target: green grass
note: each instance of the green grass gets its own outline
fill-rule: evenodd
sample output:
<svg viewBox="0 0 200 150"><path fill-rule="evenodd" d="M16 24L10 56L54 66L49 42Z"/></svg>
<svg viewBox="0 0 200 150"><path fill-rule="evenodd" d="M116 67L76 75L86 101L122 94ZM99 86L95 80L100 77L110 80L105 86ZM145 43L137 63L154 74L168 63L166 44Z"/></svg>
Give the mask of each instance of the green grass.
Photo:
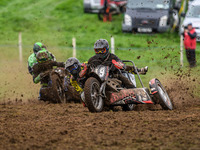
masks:
<svg viewBox="0 0 200 150"><path fill-rule="evenodd" d="M180 66L179 59L180 61L179 46L179 37L177 33L147 34L140 34L122 33L121 28L123 17L123 15L113 16L113 22L106 23L99 21L96 14L87 14L83 13L83 0L73 1L75 0L44 0L40 1L32 0L0 0L0 32L1 33L0 40L0 69L5 71L0 74L2 84L6 80L8 81L13 77L9 75L11 70L6 68L18 68L18 33L22 31L23 53L23 57L22 72L27 73L27 61L28 57L32 52L32 47L35 42L40 41L47 45L48 50L52 52L56 57L58 61L66 61L67 58L72 57L72 38L76 36L77 46L77 57L82 62L87 60L94 55L93 47L94 43L97 39L104 38L110 42L112 35L115 39L115 53L122 59L133 59L138 67L149 66L149 73L142 77L146 85L150 79L154 77L159 77L166 73L169 74L174 74ZM10 90L11 86L1 87L0 93ZM192 75L199 74L199 67L193 69ZM184 72L188 71L187 62L185 58L185 63ZM26 81L32 80L30 76L25 74ZM13 80L14 84L21 80L21 77L17 77L17 81ZM197 54L197 59L199 55L199 45L198 43ZM22 76L23 76L23 73L18 73ZM22 84L26 85L24 80ZM27 89L21 88L24 90L29 90Z"/></svg>

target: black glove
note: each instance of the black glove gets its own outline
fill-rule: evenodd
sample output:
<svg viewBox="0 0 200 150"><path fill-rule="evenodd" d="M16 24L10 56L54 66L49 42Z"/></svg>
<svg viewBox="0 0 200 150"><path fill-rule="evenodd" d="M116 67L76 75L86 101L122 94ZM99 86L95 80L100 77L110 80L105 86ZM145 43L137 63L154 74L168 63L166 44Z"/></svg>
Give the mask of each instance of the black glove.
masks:
<svg viewBox="0 0 200 150"><path fill-rule="evenodd" d="M40 77L41 79L45 77L49 74L49 71L44 72L40 73Z"/></svg>
<svg viewBox="0 0 200 150"><path fill-rule="evenodd" d="M138 72L141 74L146 74L147 71L148 73L148 66L145 67L140 69L138 69Z"/></svg>

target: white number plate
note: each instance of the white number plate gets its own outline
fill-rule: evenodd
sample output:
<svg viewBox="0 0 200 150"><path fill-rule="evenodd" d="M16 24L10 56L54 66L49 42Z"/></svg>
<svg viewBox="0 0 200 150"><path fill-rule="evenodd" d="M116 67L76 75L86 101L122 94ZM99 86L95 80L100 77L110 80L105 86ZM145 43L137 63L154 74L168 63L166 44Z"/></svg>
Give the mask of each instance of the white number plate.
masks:
<svg viewBox="0 0 200 150"><path fill-rule="evenodd" d="M138 32L152 32L152 28L138 28Z"/></svg>

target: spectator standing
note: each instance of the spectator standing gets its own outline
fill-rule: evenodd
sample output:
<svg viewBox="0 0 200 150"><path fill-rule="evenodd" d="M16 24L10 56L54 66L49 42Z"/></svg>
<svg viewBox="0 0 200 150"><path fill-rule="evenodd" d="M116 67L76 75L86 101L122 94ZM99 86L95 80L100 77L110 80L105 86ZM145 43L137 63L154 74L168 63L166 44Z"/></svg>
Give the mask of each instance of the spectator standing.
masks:
<svg viewBox="0 0 200 150"><path fill-rule="evenodd" d="M103 6L104 10L103 20L104 22L108 21L112 21L112 14L110 12L110 1L112 0L101 0L101 5Z"/></svg>
<svg viewBox="0 0 200 150"><path fill-rule="evenodd" d="M190 23L186 26L188 27L184 29L184 34L183 32L184 40L184 45L186 52L186 56L191 68L196 66L196 58L195 54L196 44L196 38L197 34L196 33L195 28L193 28L192 23Z"/></svg>

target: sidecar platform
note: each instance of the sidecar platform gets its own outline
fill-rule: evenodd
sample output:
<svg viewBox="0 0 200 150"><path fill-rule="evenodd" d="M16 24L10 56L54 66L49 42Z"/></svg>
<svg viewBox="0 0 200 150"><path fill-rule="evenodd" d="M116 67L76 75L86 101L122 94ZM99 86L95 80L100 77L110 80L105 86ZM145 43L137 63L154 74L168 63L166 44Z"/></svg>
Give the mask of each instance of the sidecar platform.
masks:
<svg viewBox="0 0 200 150"><path fill-rule="evenodd" d="M152 101L151 97L150 96L145 89L146 88L135 88L133 89L124 89L119 92L115 92L111 93L109 97L110 97L109 100L110 98L110 103L111 105L115 105L132 104L155 104Z"/></svg>

